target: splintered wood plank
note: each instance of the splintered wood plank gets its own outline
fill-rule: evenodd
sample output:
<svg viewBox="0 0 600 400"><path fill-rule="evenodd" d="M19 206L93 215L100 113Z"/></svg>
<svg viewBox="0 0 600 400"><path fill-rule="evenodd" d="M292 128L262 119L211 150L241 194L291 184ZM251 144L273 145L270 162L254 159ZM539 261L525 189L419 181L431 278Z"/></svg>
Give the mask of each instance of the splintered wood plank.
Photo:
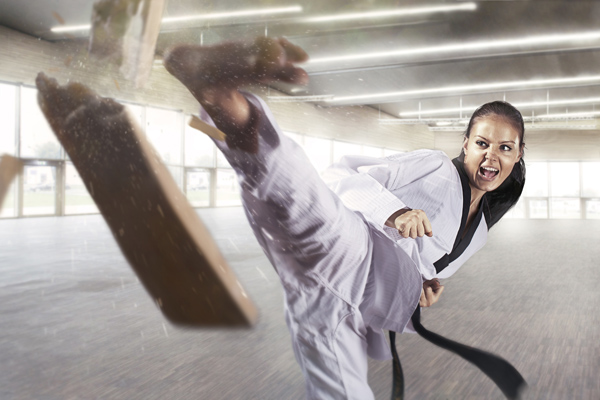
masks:
<svg viewBox="0 0 600 400"><path fill-rule="evenodd" d="M0 211L1 211L4 199L12 181L23 169L23 165L22 161L16 158L9 155L2 155L0 158Z"/></svg>
<svg viewBox="0 0 600 400"><path fill-rule="evenodd" d="M122 105L111 99L102 98L81 84L73 83L60 87L56 81L40 73L36 81L40 106L56 135L70 157L128 261L149 293L167 318L175 324L202 326L219 325L250 325L256 321L257 311L220 252L209 233L146 138L142 130Z"/></svg>
<svg viewBox="0 0 600 400"><path fill-rule="evenodd" d="M143 86L149 77L152 70L156 44L160 29L165 0L99 0L94 3L91 21L92 25L90 36L89 53L99 58L111 61L120 66L120 71L125 78L134 83L138 88Z"/></svg>

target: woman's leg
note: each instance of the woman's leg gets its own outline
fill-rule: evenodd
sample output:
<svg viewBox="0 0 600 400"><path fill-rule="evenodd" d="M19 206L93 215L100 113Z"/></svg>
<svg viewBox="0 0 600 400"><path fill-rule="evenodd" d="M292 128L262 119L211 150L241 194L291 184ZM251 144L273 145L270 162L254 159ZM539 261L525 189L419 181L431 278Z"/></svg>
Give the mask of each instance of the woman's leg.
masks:
<svg viewBox="0 0 600 400"><path fill-rule="evenodd" d="M210 82L217 82L217 66L207 71L195 64L209 58L214 62L219 52L213 48L209 57L202 47L173 49L166 59L167 68L186 85L204 107L203 119L224 131L228 137L227 143L216 143L238 174L246 213L257 238L279 274L285 290L286 313L296 356L306 378L308 397L313 398L371 398L372 394L368 386L366 372L366 330L358 308L367 279L371 255L370 231L361 217L343 206L340 200L325 185L298 146L282 134L265 104L258 98L229 88L231 83L227 81L221 93ZM273 75L300 76L289 62L278 63L286 72L272 72ZM242 61L237 76L247 77L246 61ZM225 71L237 68L228 56ZM291 52L281 45L283 54Z"/></svg>

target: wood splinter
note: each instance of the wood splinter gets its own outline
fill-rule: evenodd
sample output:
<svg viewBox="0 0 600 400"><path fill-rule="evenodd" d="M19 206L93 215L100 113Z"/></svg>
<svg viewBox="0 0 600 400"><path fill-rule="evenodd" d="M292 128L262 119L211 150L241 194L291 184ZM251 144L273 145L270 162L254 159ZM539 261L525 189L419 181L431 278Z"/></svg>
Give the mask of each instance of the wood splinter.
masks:
<svg viewBox="0 0 600 400"><path fill-rule="evenodd" d="M225 133L213 126L208 124L195 115L192 115L188 123L189 126L204 133L208 136L216 140L221 141L225 141L226 137Z"/></svg>
<svg viewBox="0 0 600 400"><path fill-rule="evenodd" d="M1 211L4 199L13 180L23 169L23 162L17 158L6 154L1 156L0 157L0 211Z"/></svg>
<svg viewBox="0 0 600 400"><path fill-rule="evenodd" d="M162 16L166 0L99 0L94 3L91 21L92 25L90 32L89 53L98 58L112 62L119 66L121 74L128 80L134 83L137 88L143 87L151 73L154 59L156 44L160 30Z"/></svg>

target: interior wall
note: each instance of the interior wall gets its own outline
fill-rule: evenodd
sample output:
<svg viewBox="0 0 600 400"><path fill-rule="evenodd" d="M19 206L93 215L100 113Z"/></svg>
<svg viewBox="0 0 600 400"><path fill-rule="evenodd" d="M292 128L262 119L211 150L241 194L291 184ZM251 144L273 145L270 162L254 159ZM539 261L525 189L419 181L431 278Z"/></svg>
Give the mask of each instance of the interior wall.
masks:
<svg viewBox="0 0 600 400"><path fill-rule="evenodd" d="M526 161L600 161L600 132L597 130L572 130L558 131L554 130L550 131L526 131L525 138L526 145L525 154ZM458 132L435 132L434 143L434 147L444 151L451 157L455 157L460 153L460 149L462 145L462 133Z"/></svg>
<svg viewBox="0 0 600 400"><path fill-rule="evenodd" d="M137 89L130 83L120 77L115 67L108 64L88 59L85 43L51 42L40 40L5 27L0 26L0 80L9 82L33 85L37 73L41 71L57 79L61 83L68 81L79 81L97 91L100 95L136 103L181 110L187 113L197 113L197 103L185 88L161 67L154 68L150 79L142 89ZM379 112L373 108L353 106L327 108L308 103L269 103L273 113L282 129L296 133L360 143L404 151L434 147L434 134L423 127L412 127L400 125L382 125L378 124ZM265 100L265 90L255 89Z"/></svg>

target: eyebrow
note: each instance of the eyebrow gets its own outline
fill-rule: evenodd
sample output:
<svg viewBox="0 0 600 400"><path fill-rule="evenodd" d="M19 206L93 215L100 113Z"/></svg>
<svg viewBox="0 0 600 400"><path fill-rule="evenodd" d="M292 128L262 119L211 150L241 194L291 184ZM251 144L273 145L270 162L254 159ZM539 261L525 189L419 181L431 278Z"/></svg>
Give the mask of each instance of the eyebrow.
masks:
<svg viewBox="0 0 600 400"><path fill-rule="evenodd" d="M478 137L484 140L489 141L491 141L485 137L484 137L480 135L476 135L476 137ZM503 141L499 143L509 143L516 144L516 142L514 141Z"/></svg>

